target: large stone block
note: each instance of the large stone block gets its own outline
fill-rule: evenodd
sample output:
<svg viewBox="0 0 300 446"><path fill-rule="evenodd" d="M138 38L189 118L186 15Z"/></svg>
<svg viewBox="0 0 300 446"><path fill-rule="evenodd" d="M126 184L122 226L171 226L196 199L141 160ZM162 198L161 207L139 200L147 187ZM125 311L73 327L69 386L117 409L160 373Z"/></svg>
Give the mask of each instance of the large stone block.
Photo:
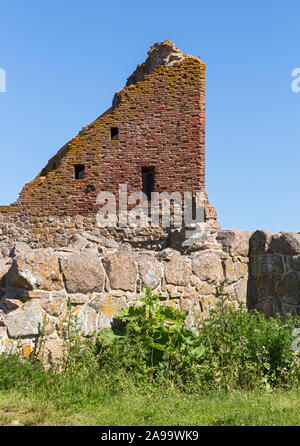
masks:
<svg viewBox="0 0 300 446"><path fill-rule="evenodd" d="M67 303L66 299L60 298L55 298L52 300L41 303L42 306L45 311L52 316L57 317L66 312L67 308Z"/></svg>
<svg viewBox="0 0 300 446"><path fill-rule="evenodd" d="M248 303L248 275L247 275L234 284L235 296L237 301L239 302Z"/></svg>
<svg viewBox="0 0 300 446"><path fill-rule="evenodd" d="M272 254L274 255L262 255L254 257L251 261L251 270L254 275L266 274L270 273L277 274L282 274L284 271L284 267L282 257L279 255Z"/></svg>
<svg viewBox="0 0 300 446"><path fill-rule="evenodd" d="M77 293L102 292L104 287L105 277L104 270L100 259L97 255L82 253L84 254L75 254L68 258L67 263L63 262L63 274L66 288L68 293Z"/></svg>
<svg viewBox="0 0 300 446"><path fill-rule="evenodd" d="M148 286L153 289L157 288L160 284L162 276L162 269L160 263L154 256L149 255L145 254L142 254L135 257L135 259L137 262L142 286Z"/></svg>
<svg viewBox="0 0 300 446"><path fill-rule="evenodd" d="M267 252L269 244L271 240L271 235L269 231L265 230L256 230L251 236L249 240L249 255L252 256L259 255L263 255Z"/></svg>
<svg viewBox="0 0 300 446"><path fill-rule="evenodd" d="M224 277L222 265L221 261L218 255L213 252L208 251L204 251L192 255L192 270L195 275L202 281L210 283L217 283L223 281Z"/></svg>
<svg viewBox="0 0 300 446"><path fill-rule="evenodd" d="M233 256L238 256L247 257L249 253L249 240L253 233L248 231L236 230L220 230L217 236L217 240L222 244L223 250Z"/></svg>
<svg viewBox="0 0 300 446"><path fill-rule="evenodd" d="M268 275L260 275L255 278L256 298L258 300L270 297L275 298L276 294L275 289L275 282L273 279L271 274L266 274Z"/></svg>
<svg viewBox="0 0 300 446"><path fill-rule="evenodd" d="M98 320L98 329L100 330L104 328L110 328L115 315L120 309L126 305L126 301L125 297L115 298L106 295L97 295L99 296L94 296L93 301L89 304L99 313Z"/></svg>
<svg viewBox="0 0 300 446"><path fill-rule="evenodd" d="M88 306L79 306L72 308L73 314L73 319L74 321L76 316L76 323L74 324L79 331L85 336L90 336L93 332L97 331L98 325L98 316L96 312L92 307Z"/></svg>
<svg viewBox="0 0 300 446"><path fill-rule="evenodd" d="M181 286L185 286L189 284L191 272L191 268L190 263L188 258L179 255L174 257L171 261L165 263L164 271L165 273L165 279L168 285L169 284Z"/></svg>
<svg viewBox="0 0 300 446"><path fill-rule="evenodd" d="M300 254L300 233L285 232L283 231L273 236L269 245L269 249L273 252L278 253L285 255L295 255Z"/></svg>
<svg viewBox="0 0 300 446"><path fill-rule="evenodd" d="M138 270L137 265L132 256L130 252L122 251L117 252L108 254L103 260L104 267L109 280L110 287L113 289L121 289L121 290L134 292L136 290L136 286L138 275Z"/></svg>
<svg viewBox="0 0 300 446"><path fill-rule="evenodd" d="M182 244L183 251L186 255L194 252L206 250L222 250L222 244L217 242L214 234L212 234L209 232L204 232L201 230L196 230L193 234L188 237Z"/></svg>
<svg viewBox="0 0 300 446"><path fill-rule="evenodd" d="M41 334L43 323L43 314L42 309L37 300L33 300L27 302L18 308L18 309L7 314L3 317L6 328L7 326L9 336L13 337L36 336Z"/></svg>
<svg viewBox="0 0 300 446"><path fill-rule="evenodd" d="M11 259L9 258L5 258L7 259L0 259L0 288L5 286L6 280L6 276L11 266Z"/></svg>
<svg viewBox="0 0 300 446"><path fill-rule="evenodd" d="M47 339L43 351L43 362L46 369L49 368L50 365L54 364L59 360L63 358L64 352L64 342L60 339L56 338L58 339Z"/></svg>
<svg viewBox="0 0 300 446"><path fill-rule="evenodd" d="M295 305L300 305L300 280L298 274L294 272L289 272L291 273L286 274L278 286L277 292L284 303Z"/></svg>
<svg viewBox="0 0 300 446"><path fill-rule="evenodd" d="M235 282L242 278L246 276L248 272L248 265L244 263L240 262L234 258L235 259L226 259L224 263L225 277L229 283Z"/></svg>
<svg viewBox="0 0 300 446"><path fill-rule="evenodd" d="M61 290L63 286L62 278L60 273L58 257L51 248L47 249L43 249L31 250L23 254L19 253L13 258L12 265L7 275L8 284L13 287L20 288L24 288L28 290L39 289L50 291L55 290Z"/></svg>

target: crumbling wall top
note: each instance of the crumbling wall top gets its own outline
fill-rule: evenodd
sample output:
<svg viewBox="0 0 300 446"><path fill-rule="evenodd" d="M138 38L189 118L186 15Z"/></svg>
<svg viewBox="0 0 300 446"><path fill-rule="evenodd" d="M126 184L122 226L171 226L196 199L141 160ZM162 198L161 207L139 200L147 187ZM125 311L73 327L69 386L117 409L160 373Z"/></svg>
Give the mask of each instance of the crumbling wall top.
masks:
<svg viewBox="0 0 300 446"><path fill-rule="evenodd" d="M144 76L152 73L155 68L162 65L166 66L170 66L187 58L193 58L198 60L203 63L200 58L184 53L176 47L176 45L169 40L165 40L167 41L157 43L152 46L148 52L148 57L145 62L137 66L136 70L132 74L127 80L126 86L133 85L139 82L144 80Z"/></svg>

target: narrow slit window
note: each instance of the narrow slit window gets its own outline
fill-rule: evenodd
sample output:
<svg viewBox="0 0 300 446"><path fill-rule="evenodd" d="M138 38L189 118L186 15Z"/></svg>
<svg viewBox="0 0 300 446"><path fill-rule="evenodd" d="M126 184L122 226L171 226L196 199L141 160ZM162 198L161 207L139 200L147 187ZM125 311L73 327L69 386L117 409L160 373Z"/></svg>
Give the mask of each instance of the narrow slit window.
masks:
<svg viewBox="0 0 300 446"><path fill-rule="evenodd" d="M111 135L111 140L118 140L118 129L117 127L113 127L110 129Z"/></svg>
<svg viewBox="0 0 300 446"><path fill-rule="evenodd" d="M151 193L154 192L154 167L143 167L142 170L142 191L147 197L148 201L151 201Z"/></svg>
<svg viewBox="0 0 300 446"><path fill-rule="evenodd" d="M75 174L75 178L76 180L80 180L84 178L84 174L85 166L82 164L77 164L79 165L75 165L74 168Z"/></svg>

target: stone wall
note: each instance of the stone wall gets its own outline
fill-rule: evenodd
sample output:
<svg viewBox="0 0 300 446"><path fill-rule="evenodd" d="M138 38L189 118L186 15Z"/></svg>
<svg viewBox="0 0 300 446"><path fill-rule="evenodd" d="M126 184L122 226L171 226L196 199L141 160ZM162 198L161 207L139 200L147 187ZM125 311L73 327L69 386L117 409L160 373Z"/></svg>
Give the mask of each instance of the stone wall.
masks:
<svg viewBox="0 0 300 446"><path fill-rule="evenodd" d="M114 239L118 242L123 241L138 247L148 247L154 249L161 249L170 230L159 228L102 228L97 226L95 216L85 216L81 215L69 216L33 216L11 215L0 215L0 256L4 257L8 256L15 242L22 242L26 243L32 248L44 248L51 247L56 248L66 246L75 241L82 231L87 235L99 237L100 236Z"/></svg>
<svg viewBox="0 0 300 446"><path fill-rule="evenodd" d="M181 244L181 251L168 247L158 252L144 249L133 249L128 243L119 243L115 240L92 236L85 232L77 233L77 237L68 247L31 249L28 244L16 242L10 256L0 259L1 298L0 303L0 343L2 352L20 347L25 355L34 350L44 327L46 335L45 351L54 356L61 352L62 342L60 331L66 316L68 299L87 337L94 331L111 326L114 315L122 306L140 304L136 297L142 295L143 286L148 285L156 292L161 293L162 304L189 311L188 325L192 328L198 314L205 318L209 309L215 302L216 286L226 278L232 302L242 301L246 302L248 275L247 241L251 234L240 231L209 232L194 235L196 236ZM240 243L235 250L234 244Z"/></svg>
<svg viewBox="0 0 300 446"><path fill-rule="evenodd" d="M256 308L267 316L273 316L277 313L286 314L290 313L300 315L300 233L281 232L272 236L268 231L256 231L250 239L250 260L249 301L249 305Z"/></svg>
<svg viewBox="0 0 300 446"><path fill-rule="evenodd" d="M69 302L86 336L103 328L111 326L114 314L123 306L140 304L136 297L142 295L144 285L150 286L156 293L161 293L162 304L189 311L188 326L193 329L198 318L207 317L209 309L215 305L216 286L226 279L225 289L229 294L229 300L234 303L243 302L250 308L256 308L268 317L273 316L278 312L282 314L300 314L300 234L284 232L272 235L266 231L251 232L235 230L222 230L203 223L189 238L185 238L180 230L161 237L162 247L156 250L109 236L104 236L77 228L65 246L31 248L28 243L18 241L12 243L13 247L9 253L0 259L0 352L21 348L25 356L35 349L42 332L45 328L46 340L45 351L52 356L59 355L63 344L61 333Z"/></svg>
<svg viewBox="0 0 300 446"><path fill-rule="evenodd" d="M177 249L181 249L181 244L185 237L185 231L195 228L195 224L190 227L185 227L178 229L171 227L165 228L161 227L152 227L149 223L148 227L138 226L127 227L123 228L119 226L106 228L97 226L96 216L85 216L81 215L69 216L37 216L3 215L0 214L0 257L7 257L11 251L15 242L23 242L27 244L32 248L45 248L50 247L57 248L67 246L75 242L83 231L85 236L93 240L93 237L100 237L117 241L117 242L128 243L134 248L145 248L157 251L169 246ZM208 220L205 224L210 230L215 231L219 229L219 224L214 220Z"/></svg>

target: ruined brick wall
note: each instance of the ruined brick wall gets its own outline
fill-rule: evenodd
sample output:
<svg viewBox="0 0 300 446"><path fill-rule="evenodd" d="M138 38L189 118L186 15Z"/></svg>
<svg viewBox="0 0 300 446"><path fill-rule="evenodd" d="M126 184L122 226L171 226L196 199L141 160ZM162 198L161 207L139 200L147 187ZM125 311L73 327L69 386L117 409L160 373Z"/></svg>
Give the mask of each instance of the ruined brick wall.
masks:
<svg viewBox="0 0 300 446"><path fill-rule="evenodd" d="M188 192L205 191L205 65L199 58L182 54L172 43L167 41L156 45L149 51L149 57L128 80L128 85L115 96L113 107L85 128L59 151L33 181L25 185L18 200L10 206L0 208L2 214L46 216L53 215L94 215L100 207L96 203L96 198L99 192L106 191L118 193L119 183L127 184L129 193L142 190L142 168L155 167L155 179L154 190L158 192ZM84 165L84 179L75 179L74 165ZM216 219L214 208L206 206L207 219ZM111 128L118 128L118 140L111 139Z"/></svg>

